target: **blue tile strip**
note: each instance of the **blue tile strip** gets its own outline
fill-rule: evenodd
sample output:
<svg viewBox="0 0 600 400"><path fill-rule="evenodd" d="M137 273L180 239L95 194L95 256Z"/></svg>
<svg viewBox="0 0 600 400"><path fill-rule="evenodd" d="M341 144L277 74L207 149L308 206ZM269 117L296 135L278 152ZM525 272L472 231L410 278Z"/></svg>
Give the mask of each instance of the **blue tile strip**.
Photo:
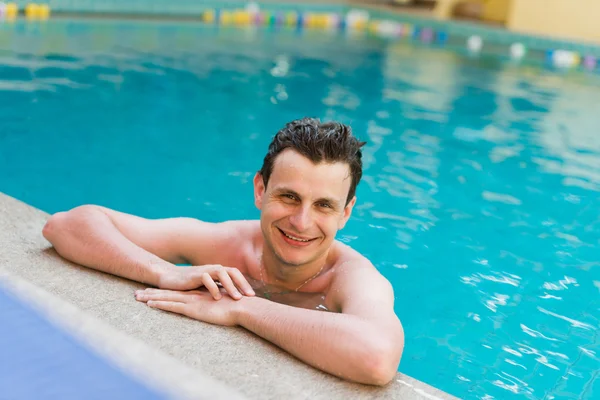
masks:
<svg viewBox="0 0 600 400"><path fill-rule="evenodd" d="M47 400L94 399L102 400L111 399L161 399L166 397L149 389L142 384L127 376L101 358L90 352L65 333L54 326L30 308L19 301L0 288L0 399L23 400L43 399Z"/></svg>

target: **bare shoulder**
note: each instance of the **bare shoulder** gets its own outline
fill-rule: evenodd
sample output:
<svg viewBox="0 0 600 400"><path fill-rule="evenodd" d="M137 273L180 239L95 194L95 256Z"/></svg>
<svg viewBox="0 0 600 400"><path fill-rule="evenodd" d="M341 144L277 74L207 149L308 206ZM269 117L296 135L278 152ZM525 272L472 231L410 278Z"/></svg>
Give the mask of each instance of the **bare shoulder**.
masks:
<svg viewBox="0 0 600 400"><path fill-rule="evenodd" d="M373 307L383 310L393 310L394 300L394 294L391 282L377 270L370 260L355 250L344 244L339 243L336 250L339 251L336 262L332 269L331 283L328 296L339 312L358 314L368 314L373 312Z"/></svg>
<svg viewBox="0 0 600 400"><path fill-rule="evenodd" d="M367 277L369 281L376 280L382 283L389 284L389 282L377 269L370 260L356 250L345 244L338 242L337 241L335 251L336 251L335 258L332 269L334 279L339 282L345 281L347 280L354 281L357 276Z"/></svg>

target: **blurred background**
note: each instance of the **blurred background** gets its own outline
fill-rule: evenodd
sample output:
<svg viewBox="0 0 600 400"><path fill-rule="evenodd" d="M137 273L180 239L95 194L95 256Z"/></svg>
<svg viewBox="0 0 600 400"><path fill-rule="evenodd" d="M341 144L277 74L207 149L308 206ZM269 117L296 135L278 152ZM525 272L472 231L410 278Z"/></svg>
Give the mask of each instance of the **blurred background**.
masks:
<svg viewBox="0 0 600 400"><path fill-rule="evenodd" d="M600 27L597 22L600 15L600 2L596 0L443 0L366 0L354 2L394 7L412 11L442 19L472 20L504 26L509 29L515 31L581 40L600 43Z"/></svg>

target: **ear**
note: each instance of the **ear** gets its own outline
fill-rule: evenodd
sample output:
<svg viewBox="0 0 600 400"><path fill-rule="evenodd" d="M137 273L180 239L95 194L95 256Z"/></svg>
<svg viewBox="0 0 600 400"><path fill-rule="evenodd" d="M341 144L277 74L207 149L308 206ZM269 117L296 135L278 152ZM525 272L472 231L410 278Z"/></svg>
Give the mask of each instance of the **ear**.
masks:
<svg viewBox="0 0 600 400"><path fill-rule="evenodd" d="M344 228L351 215L354 206L356 202L356 196L354 196L349 203L345 206L342 217L341 218L338 225L338 229L340 230Z"/></svg>
<svg viewBox="0 0 600 400"><path fill-rule="evenodd" d="M254 187L254 193L255 205L260 211L262 208L262 201L265 191L265 187L262 175L260 173L256 173L253 181Z"/></svg>

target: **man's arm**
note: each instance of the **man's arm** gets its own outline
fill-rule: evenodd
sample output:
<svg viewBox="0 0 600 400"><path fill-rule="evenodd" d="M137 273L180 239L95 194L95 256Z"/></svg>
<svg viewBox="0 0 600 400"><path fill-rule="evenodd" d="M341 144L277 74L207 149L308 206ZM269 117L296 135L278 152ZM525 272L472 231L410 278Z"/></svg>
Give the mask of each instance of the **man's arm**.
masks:
<svg viewBox="0 0 600 400"><path fill-rule="evenodd" d="M238 305L237 323L282 348L310 365L344 379L375 385L384 385L391 381L396 373L404 347L404 333L400 322L393 310L394 296L391 284L371 266L345 264L337 272L329 292L335 296L334 301L340 308L341 313L329 313L292 307L272 302L261 298L244 298Z"/></svg>
<svg viewBox="0 0 600 400"><path fill-rule="evenodd" d="M225 246L235 242L235 230L226 224L212 224L188 218L174 218L150 220L98 206L87 205L53 215L47 222L43 229L43 234L61 256L78 264L115 275L152 285L158 286L164 273L172 271L177 263L193 263L197 265L212 264L232 265L236 260L233 252L223 251Z"/></svg>

